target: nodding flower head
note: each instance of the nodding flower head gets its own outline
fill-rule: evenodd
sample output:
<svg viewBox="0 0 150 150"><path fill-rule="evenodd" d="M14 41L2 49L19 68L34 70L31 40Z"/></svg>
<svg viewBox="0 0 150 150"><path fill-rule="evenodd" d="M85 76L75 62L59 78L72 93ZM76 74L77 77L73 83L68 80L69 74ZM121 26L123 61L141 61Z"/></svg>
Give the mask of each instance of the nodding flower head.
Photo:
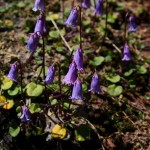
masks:
<svg viewBox="0 0 150 150"><path fill-rule="evenodd" d="M30 37L26 46L27 49L31 52L35 52L37 48L37 46L39 42L39 38L37 34L38 33L32 33L31 32Z"/></svg>
<svg viewBox="0 0 150 150"><path fill-rule="evenodd" d="M38 36L42 37L40 36L42 36L45 31L46 33L46 27L45 16L42 12L42 14L40 14L37 20L36 25L34 31L35 32L37 32Z"/></svg>
<svg viewBox="0 0 150 150"><path fill-rule="evenodd" d="M66 25L74 27L76 26L76 22L78 17L78 12L77 8L73 8L71 11L71 12L66 22L65 23Z"/></svg>
<svg viewBox="0 0 150 150"><path fill-rule="evenodd" d="M97 0L96 5L96 9L95 7L94 13L99 16L103 14L103 6L104 0Z"/></svg>
<svg viewBox="0 0 150 150"><path fill-rule="evenodd" d="M91 1L89 0L84 0L82 3L82 7L86 9L90 8L91 4Z"/></svg>
<svg viewBox="0 0 150 150"><path fill-rule="evenodd" d="M98 76L95 72L94 75L93 75L90 87L91 88L87 91L92 91L98 94L102 93L101 92L99 78Z"/></svg>
<svg viewBox="0 0 150 150"><path fill-rule="evenodd" d="M44 0L35 0L34 8L31 10L35 11L40 10L40 11L44 11L45 10L44 7Z"/></svg>
<svg viewBox="0 0 150 150"><path fill-rule="evenodd" d="M72 94L72 97L71 95L70 99L75 100L83 100L82 91L82 84L80 80L78 78L74 83Z"/></svg>
<svg viewBox="0 0 150 150"><path fill-rule="evenodd" d="M81 48L78 48L74 54L74 58L73 58L77 66L78 71L83 71L83 52Z"/></svg>
<svg viewBox="0 0 150 150"><path fill-rule="evenodd" d="M7 76L8 78L16 82L17 82L18 68L16 64L14 64L16 63L12 64L11 68Z"/></svg>
<svg viewBox="0 0 150 150"><path fill-rule="evenodd" d="M22 114L20 118L21 120L21 122L30 122L31 121L31 117L30 112L27 106L25 105L23 106L22 107Z"/></svg>
<svg viewBox="0 0 150 150"><path fill-rule="evenodd" d="M48 72L46 77L45 80L42 81L45 82L48 84L53 84L53 82L55 74L55 69L53 65L48 68Z"/></svg>
<svg viewBox="0 0 150 150"><path fill-rule="evenodd" d="M130 16L129 19L129 32L133 32L136 31L137 27L136 21L134 17L135 16Z"/></svg>
<svg viewBox="0 0 150 150"><path fill-rule="evenodd" d="M69 84L69 85L74 83L77 77L77 73L76 64L73 62L72 62L69 67L69 68L68 72L63 80L63 81L65 84Z"/></svg>
<svg viewBox="0 0 150 150"><path fill-rule="evenodd" d="M127 43L124 45L123 56L122 61L128 61L132 60L132 55L131 55L129 47Z"/></svg>

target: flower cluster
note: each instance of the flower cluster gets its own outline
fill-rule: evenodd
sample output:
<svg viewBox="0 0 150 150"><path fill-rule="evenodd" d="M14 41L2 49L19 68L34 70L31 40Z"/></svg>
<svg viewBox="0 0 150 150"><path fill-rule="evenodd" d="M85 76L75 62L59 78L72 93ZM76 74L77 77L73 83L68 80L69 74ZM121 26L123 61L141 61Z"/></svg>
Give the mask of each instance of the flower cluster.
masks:
<svg viewBox="0 0 150 150"><path fill-rule="evenodd" d="M34 33L31 33L30 37L27 43L26 48L31 52L35 52L37 48L39 42L39 38L43 36L44 32L46 32L46 25L44 11L45 10L44 7L44 0L36 0L35 3L34 8L31 10L36 11L38 10L41 11L40 15L39 15L34 29Z"/></svg>
<svg viewBox="0 0 150 150"><path fill-rule="evenodd" d="M65 85L70 85L72 89L72 93L69 97L69 99L74 100L83 100L84 98L82 90L82 82L80 78L79 74L84 72L83 55L84 55L83 50L81 44L80 45L76 50L73 55L71 64L69 66L68 71L62 81ZM40 11L33 33L31 33L27 43L26 48L32 53L36 52L36 50L38 46L40 38L43 38L44 34L46 31L46 24L44 10L45 10L44 5L44 0L36 0L34 6L33 11ZM96 71L92 77L90 87L87 92L92 92L98 94L102 94L99 76ZM79 9L81 12L81 9L73 8L71 11L69 16L65 23L65 25L70 26L74 28L76 25L78 17ZM55 75L55 69L54 65L51 65L48 69L47 75L46 76L43 80L44 84L49 84L49 85L53 84ZM30 122L31 120L31 115L29 109L25 104L23 107L22 105L22 114L20 118L22 123L23 122ZM18 67L17 67L16 63L12 64L12 65L7 77L16 82L17 82ZM129 46L125 40L125 43L123 51L123 56L122 61L128 61L132 60L132 57ZM94 12L98 16L103 14L104 8L104 0L97 0L96 5ZM133 32L137 30L137 25L135 19L132 14L129 18L129 32ZM86 9L90 8L91 4L91 0L84 0L81 7L85 8ZM60 85L61 87L61 82Z"/></svg>

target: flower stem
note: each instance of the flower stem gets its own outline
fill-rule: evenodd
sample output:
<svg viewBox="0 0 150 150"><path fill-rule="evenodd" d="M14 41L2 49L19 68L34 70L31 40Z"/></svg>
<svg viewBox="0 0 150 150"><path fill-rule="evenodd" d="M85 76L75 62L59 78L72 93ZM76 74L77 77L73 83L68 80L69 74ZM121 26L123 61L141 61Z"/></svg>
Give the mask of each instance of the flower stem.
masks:
<svg viewBox="0 0 150 150"><path fill-rule="evenodd" d="M125 21L124 34L124 41L126 44L127 40L127 18L129 13L127 12L125 16Z"/></svg>
<svg viewBox="0 0 150 150"><path fill-rule="evenodd" d="M23 88L22 84L23 76L22 65L21 60L19 60L20 70L20 81L21 93L21 97L23 101L24 102L25 102L23 94Z"/></svg>
<svg viewBox="0 0 150 150"><path fill-rule="evenodd" d="M106 0L106 10L105 14L106 12L105 24L105 28L104 41L107 34L108 19L108 0Z"/></svg>
<svg viewBox="0 0 150 150"><path fill-rule="evenodd" d="M82 50L82 0L81 1L79 9L80 7L80 47Z"/></svg>
<svg viewBox="0 0 150 150"><path fill-rule="evenodd" d="M72 10L74 6L74 1L76 0L72 0L71 6Z"/></svg>
<svg viewBox="0 0 150 150"><path fill-rule="evenodd" d="M61 95L62 93L61 80L61 67L60 63L57 62L58 68L59 69L58 74L59 87L59 91Z"/></svg>
<svg viewBox="0 0 150 150"><path fill-rule="evenodd" d="M43 73L43 80L44 80L46 76L45 73L45 45L44 36L42 34L42 43L43 57L42 63ZM44 89L45 87L44 94L44 99L46 102L47 97L46 99L46 82L44 82Z"/></svg>

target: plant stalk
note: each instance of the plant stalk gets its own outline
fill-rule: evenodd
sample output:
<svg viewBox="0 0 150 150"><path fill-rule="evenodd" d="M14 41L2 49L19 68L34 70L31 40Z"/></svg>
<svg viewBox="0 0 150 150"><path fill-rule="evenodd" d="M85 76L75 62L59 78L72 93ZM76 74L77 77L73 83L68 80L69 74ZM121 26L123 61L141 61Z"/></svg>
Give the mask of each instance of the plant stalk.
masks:
<svg viewBox="0 0 150 150"><path fill-rule="evenodd" d="M80 7L80 47L82 50L82 0L81 1L79 9Z"/></svg>

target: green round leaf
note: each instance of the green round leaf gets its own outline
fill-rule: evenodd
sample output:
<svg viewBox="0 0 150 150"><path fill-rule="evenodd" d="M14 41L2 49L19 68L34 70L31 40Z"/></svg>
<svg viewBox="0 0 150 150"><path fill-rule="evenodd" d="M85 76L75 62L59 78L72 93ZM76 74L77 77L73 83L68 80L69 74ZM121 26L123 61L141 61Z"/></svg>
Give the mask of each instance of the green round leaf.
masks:
<svg viewBox="0 0 150 150"><path fill-rule="evenodd" d="M41 109L39 105L40 104L35 103L31 103L29 107L30 112L33 114L33 113L37 113L41 111Z"/></svg>
<svg viewBox="0 0 150 150"><path fill-rule="evenodd" d="M16 127L9 127L9 133L12 137L16 137L19 133L20 131L20 127L18 126Z"/></svg>
<svg viewBox="0 0 150 150"><path fill-rule="evenodd" d="M25 2L20 1L20 2L17 3L17 6L20 8L24 8L26 6Z"/></svg>
<svg viewBox="0 0 150 150"><path fill-rule="evenodd" d="M40 73L40 77L43 78L43 71L42 66L41 66L37 68L36 72L39 76ZM48 71L48 67L46 66L45 66L45 73L46 75ZM42 73L41 71L42 68Z"/></svg>
<svg viewBox="0 0 150 150"><path fill-rule="evenodd" d="M38 96L42 94L43 90L43 86L42 85L36 84L32 82L30 83L26 86L27 90L27 94L30 96Z"/></svg>
<svg viewBox="0 0 150 150"><path fill-rule="evenodd" d="M56 47L56 49L59 53L60 52L64 51L64 47Z"/></svg>
<svg viewBox="0 0 150 150"><path fill-rule="evenodd" d="M123 90L122 86L116 86L115 84L111 84L113 85L108 86L108 93L113 96L117 96L121 94Z"/></svg>
<svg viewBox="0 0 150 150"><path fill-rule="evenodd" d="M10 96L14 96L18 94L19 90L19 88L17 87L13 88L15 89L9 90L8 89L8 93Z"/></svg>
<svg viewBox="0 0 150 150"><path fill-rule="evenodd" d="M112 57L109 55L108 54L105 58L105 62L109 62L112 61Z"/></svg>
<svg viewBox="0 0 150 150"><path fill-rule="evenodd" d="M118 75L114 75L116 76L108 77L110 76L105 76L106 79L113 83L116 83L120 81L120 76Z"/></svg>
<svg viewBox="0 0 150 150"><path fill-rule="evenodd" d="M144 74L147 73L147 69L143 66L140 66L138 69L138 73L140 74Z"/></svg>
<svg viewBox="0 0 150 150"><path fill-rule="evenodd" d="M123 74L126 76L130 76L135 70L136 69L131 69Z"/></svg>
<svg viewBox="0 0 150 150"><path fill-rule="evenodd" d="M50 37L55 38L59 38L59 33L56 31L50 31L49 33Z"/></svg>
<svg viewBox="0 0 150 150"><path fill-rule="evenodd" d="M53 105L57 104L57 99L52 99L54 98L50 99L51 105Z"/></svg>
<svg viewBox="0 0 150 150"><path fill-rule="evenodd" d="M7 90L11 88L13 84L13 81L10 79L6 77L4 77L2 83L1 87L3 90Z"/></svg>
<svg viewBox="0 0 150 150"><path fill-rule="evenodd" d="M95 57L93 61L90 61L90 62L93 66L97 66L101 65L104 61L104 57L102 56L97 56L99 57Z"/></svg>
<svg viewBox="0 0 150 150"><path fill-rule="evenodd" d="M67 110L70 108L71 110L73 105L70 105L70 103L66 102L65 102L63 104L63 108Z"/></svg>

